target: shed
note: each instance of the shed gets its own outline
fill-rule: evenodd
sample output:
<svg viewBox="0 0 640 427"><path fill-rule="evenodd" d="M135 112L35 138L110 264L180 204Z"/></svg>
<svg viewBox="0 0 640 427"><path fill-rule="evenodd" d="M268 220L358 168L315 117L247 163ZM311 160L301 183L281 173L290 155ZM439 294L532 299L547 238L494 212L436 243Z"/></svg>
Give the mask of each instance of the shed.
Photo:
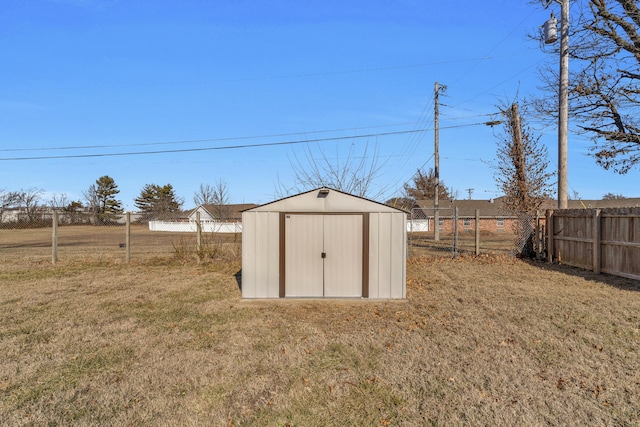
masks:
<svg viewBox="0 0 640 427"><path fill-rule="evenodd" d="M243 229L242 238L242 298L347 298L406 299L406 212L396 208L329 188L319 188L246 210L242 214Z"/></svg>

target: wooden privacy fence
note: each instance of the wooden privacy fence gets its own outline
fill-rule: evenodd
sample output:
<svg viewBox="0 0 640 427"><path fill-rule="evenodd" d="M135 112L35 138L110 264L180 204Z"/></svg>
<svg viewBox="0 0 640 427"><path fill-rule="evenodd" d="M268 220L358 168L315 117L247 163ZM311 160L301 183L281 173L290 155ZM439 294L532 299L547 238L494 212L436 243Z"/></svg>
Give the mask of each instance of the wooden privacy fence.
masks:
<svg viewBox="0 0 640 427"><path fill-rule="evenodd" d="M553 210L547 211L547 228L546 232L548 260L594 271L640 280L640 208L612 208L608 209L579 209Z"/></svg>

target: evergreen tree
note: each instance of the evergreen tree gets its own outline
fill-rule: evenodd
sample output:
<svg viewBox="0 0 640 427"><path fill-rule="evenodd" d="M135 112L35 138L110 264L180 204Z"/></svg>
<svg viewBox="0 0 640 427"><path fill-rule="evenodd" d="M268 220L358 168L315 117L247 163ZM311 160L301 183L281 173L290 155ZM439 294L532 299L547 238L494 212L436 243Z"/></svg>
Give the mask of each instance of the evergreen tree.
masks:
<svg viewBox="0 0 640 427"><path fill-rule="evenodd" d="M141 191L140 195L135 200L135 204L138 209L145 214L144 216L147 220L151 218L165 220L175 217L176 214L180 212L183 201L177 197L171 184L160 186L156 184L146 184Z"/></svg>
<svg viewBox="0 0 640 427"><path fill-rule="evenodd" d="M431 167L427 173L421 170L417 170L416 174L412 177L412 183L404 183L404 190L407 198L417 200L433 200L435 197L435 183L436 183L434 170ZM456 196L451 191L444 183L441 179L438 186L438 196L439 200L450 200Z"/></svg>
<svg viewBox="0 0 640 427"><path fill-rule="evenodd" d="M83 193L88 204L95 216L97 224L108 224L119 219L124 210L120 201L114 197L120 192L113 178L107 175L105 175L97 179L95 183L91 185L87 191Z"/></svg>

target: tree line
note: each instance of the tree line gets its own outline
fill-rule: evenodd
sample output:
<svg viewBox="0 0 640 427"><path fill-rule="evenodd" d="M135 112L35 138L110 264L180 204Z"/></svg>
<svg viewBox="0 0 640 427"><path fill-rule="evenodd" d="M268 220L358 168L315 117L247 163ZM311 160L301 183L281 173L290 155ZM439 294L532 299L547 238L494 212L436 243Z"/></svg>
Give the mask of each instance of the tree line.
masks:
<svg viewBox="0 0 640 427"><path fill-rule="evenodd" d="M83 224L106 225L118 222L124 214L122 201L116 197L120 191L114 179L107 175L103 175L82 192L84 200L70 200L66 194L55 194L47 201L43 200L44 190L37 188L21 189L17 191L7 191L0 189L0 223L15 222L29 226L48 225L51 221L51 211L62 213L64 222L70 224ZM171 184L158 185L153 183L144 185L139 194L133 201L140 215L138 221L163 220L174 218L182 212L184 199L178 196ZM202 184L192 197L196 205L213 205L215 218L225 219L226 209L229 199L228 185L221 179L215 184ZM17 214L9 218L8 213L17 210Z"/></svg>

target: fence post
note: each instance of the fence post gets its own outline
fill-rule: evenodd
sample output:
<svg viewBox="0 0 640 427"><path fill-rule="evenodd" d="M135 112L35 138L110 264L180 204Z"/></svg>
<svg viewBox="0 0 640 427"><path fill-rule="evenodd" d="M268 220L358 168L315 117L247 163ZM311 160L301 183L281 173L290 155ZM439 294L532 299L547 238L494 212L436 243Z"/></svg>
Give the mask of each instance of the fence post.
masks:
<svg viewBox="0 0 640 427"><path fill-rule="evenodd" d="M131 226L131 217L130 212L126 212L125 216L126 220L126 233L125 238L126 258L126 262L129 263L131 258L130 240Z"/></svg>
<svg viewBox="0 0 640 427"><path fill-rule="evenodd" d="M58 257L58 214L55 208L52 213L52 264L56 264Z"/></svg>
<svg viewBox="0 0 640 427"><path fill-rule="evenodd" d="M535 236L535 249L534 247L535 256L536 260L539 260L541 256L542 250L541 246L540 223L540 214L539 210L536 210L536 217L534 230Z"/></svg>
<svg viewBox="0 0 640 427"><path fill-rule="evenodd" d="M553 235L554 237L553 214L554 210L546 210L546 217L547 251L547 262L553 262L554 246L554 240Z"/></svg>
<svg viewBox="0 0 640 427"><path fill-rule="evenodd" d="M479 209L475 209L475 254L476 256L480 255L480 213Z"/></svg>
<svg viewBox="0 0 640 427"><path fill-rule="evenodd" d="M593 241L592 245L593 269L594 273L598 274L600 273L601 263L600 261L601 257L601 209L595 209L593 215L593 222L592 227Z"/></svg>
<svg viewBox="0 0 640 427"><path fill-rule="evenodd" d="M458 207L455 207L454 218L454 243L453 254L454 258L457 257L458 253Z"/></svg>
<svg viewBox="0 0 640 427"><path fill-rule="evenodd" d="M412 248L413 232L413 228L414 214L415 208L413 208L412 207L410 216L411 215L409 223L408 242L408 258L412 258Z"/></svg>
<svg viewBox="0 0 640 427"><path fill-rule="evenodd" d="M202 246L201 248L202 243L202 239L201 235L202 231L200 215L200 211L196 211L196 254L199 261L201 258L201 254Z"/></svg>

